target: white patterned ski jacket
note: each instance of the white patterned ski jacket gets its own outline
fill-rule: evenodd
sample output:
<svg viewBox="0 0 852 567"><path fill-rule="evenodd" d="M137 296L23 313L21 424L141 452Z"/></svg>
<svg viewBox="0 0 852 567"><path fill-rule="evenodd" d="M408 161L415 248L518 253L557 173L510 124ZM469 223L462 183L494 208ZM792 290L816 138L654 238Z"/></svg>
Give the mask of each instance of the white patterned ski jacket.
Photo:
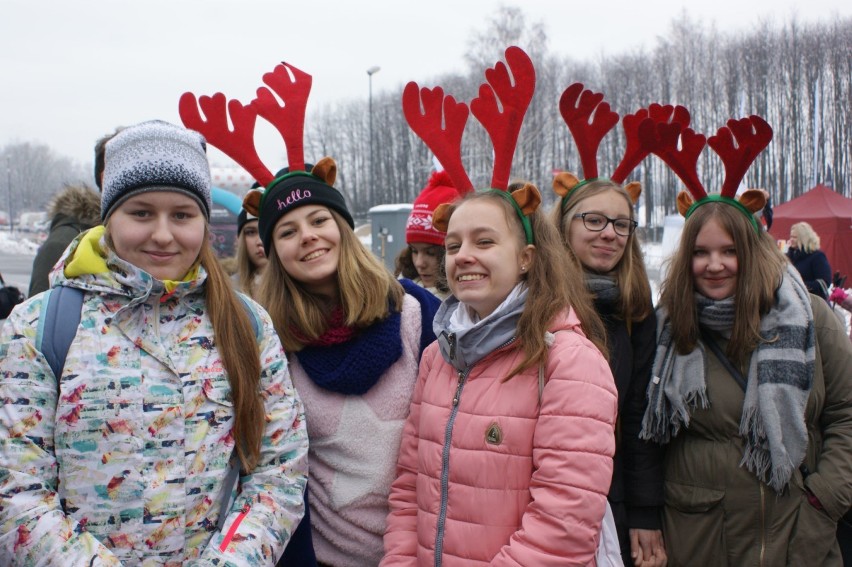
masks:
<svg viewBox="0 0 852 567"><path fill-rule="evenodd" d="M217 527L221 502L228 490L225 479L234 450L233 413L228 380L214 342L203 291L206 274L202 268L195 280L180 283L171 294L164 294L164 284L107 251L105 260L111 272L66 278L60 268L53 272L53 285L73 286L85 291L80 325L67 357L59 386L35 342L43 295L37 295L17 308L0 332L0 565L146 565L274 565L302 516L308 445L302 405L290 380L285 355L267 313L250 301L260 323L261 391L265 405L266 421L259 464L251 474L241 476L239 490L220 531ZM68 259L80 241L79 237L65 255Z"/></svg>

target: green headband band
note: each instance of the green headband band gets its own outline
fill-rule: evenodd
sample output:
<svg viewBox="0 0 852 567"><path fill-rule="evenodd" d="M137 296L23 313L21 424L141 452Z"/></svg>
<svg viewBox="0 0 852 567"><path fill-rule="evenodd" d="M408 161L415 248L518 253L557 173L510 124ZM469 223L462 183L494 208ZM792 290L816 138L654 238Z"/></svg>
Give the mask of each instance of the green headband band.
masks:
<svg viewBox="0 0 852 567"><path fill-rule="evenodd" d="M735 199L717 194L712 194L694 202L687 211L683 218L688 219L695 210L702 205L713 202L717 202L727 204L736 208L746 215L757 232L760 233L760 226L755 216L741 203Z"/></svg>
<svg viewBox="0 0 852 567"><path fill-rule="evenodd" d="M593 182L598 181L607 181L613 183L610 178L600 177L595 177L593 178L585 179L581 180L578 184L571 188L566 195L561 198L561 209L564 213L566 209L566 205L567 201L572 194L577 190L582 187Z"/></svg>
<svg viewBox="0 0 852 567"><path fill-rule="evenodd" d="M507 200L513 207L522 224L527 244L534 245L534 239L531 224L528 216L524 214L522 210L511 194L507 191L496 189L488 189L487 192L499 194L503 198Z"/></svg>

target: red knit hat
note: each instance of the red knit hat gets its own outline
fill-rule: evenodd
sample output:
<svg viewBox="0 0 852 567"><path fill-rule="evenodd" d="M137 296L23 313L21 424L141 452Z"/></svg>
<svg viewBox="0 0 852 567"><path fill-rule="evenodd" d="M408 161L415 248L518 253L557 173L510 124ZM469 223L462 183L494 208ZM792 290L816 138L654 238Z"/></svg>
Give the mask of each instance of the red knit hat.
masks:
<svg viewBox="0 0 852 567"><path fill-rule="evenodd" d="M442 170L433 172L424 188L414 202L412 211L407 221L406 228L406 242L409 244L417 242L424 242L440 246L444 244L445 233L437 231L432 224L432 216L434 211L439 205L455 201L459 196L448 173Z"/></svg>

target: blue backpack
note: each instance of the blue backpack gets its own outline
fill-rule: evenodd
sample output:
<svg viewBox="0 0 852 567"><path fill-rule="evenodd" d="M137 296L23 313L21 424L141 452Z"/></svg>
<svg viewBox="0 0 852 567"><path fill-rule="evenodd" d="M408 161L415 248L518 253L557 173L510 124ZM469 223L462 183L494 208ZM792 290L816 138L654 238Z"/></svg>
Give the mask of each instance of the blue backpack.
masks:
<svg viewBox="0 0 852 567"><path fill-rule="evenodd" d="M42 314L39 319L35 344L37 350L41 352L46 359L57 381L57 394L59 390L59 385L70 345L76 334L80 323L83 298L83 291L77 288L61 286L46 291L42 300ZM223 491L217 528L221 529L227 516L231 498L238 480L240 468L236 463L236 458L232 456L228 473L224 485L231 488ZM260 322L256 313L250 306L243 295L237 294L248 314L257 339L261 338Z"/></svg>
<svg viewBox="0 0 852 567"><path fill-rule="evenodd" d="M83 291L79 289L65 286L60 286L46 291L42 300L42 315L39 320L36 338L36 349L43 354L56 378L60 379L70 345L76 335L81 318L81 312L83 300ZM261 339L260 323L256 313L249 305L243 295L237 294L246 310L257 339Z"/></svg>

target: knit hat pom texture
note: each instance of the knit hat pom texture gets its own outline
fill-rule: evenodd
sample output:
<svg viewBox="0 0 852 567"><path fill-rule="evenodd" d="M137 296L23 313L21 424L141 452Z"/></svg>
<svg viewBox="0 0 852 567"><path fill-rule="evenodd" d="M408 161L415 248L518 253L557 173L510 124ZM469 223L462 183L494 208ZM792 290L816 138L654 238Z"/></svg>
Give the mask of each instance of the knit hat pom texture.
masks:
<svg viewBox="0 0 852 567"><path fill-rule="evenodd" d="M211 205L211 178L204 137L197 132L162 121L154 120L126 128L107 143L105 153L105 162L101 208L101 217L104 221L119 204L134 195L150 191L177 191L197 200L205 217L209 220Z"/></svg>

